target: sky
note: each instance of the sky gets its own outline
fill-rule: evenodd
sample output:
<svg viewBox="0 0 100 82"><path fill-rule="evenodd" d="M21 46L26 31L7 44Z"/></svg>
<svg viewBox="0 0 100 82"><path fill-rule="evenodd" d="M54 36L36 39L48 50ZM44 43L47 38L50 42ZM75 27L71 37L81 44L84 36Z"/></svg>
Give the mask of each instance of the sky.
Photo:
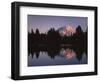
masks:
<svg viewBox="0 0 100 82"><path fill-rule="evenodd" d="M75 28L79 25L81 26L83 31L85 31L88 26L88 18L86 17L77 17L63 16L53 16L39 15L28 15L27 18L28 16L27 20L28 18L28 30L30 33L32 28L35 33L36 28L38 28L41 34L42 33L46 33L50 28L54 27L56 31L58 28L59 30L59 28L64 26L69 25Z"/></svg>

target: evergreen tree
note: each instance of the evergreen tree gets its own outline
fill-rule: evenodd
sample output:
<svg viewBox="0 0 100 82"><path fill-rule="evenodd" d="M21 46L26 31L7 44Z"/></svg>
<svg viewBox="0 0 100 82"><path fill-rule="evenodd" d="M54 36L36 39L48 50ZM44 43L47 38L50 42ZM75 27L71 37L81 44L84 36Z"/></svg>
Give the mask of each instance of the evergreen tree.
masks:
<svg viewBox="0 0 100 82"><path fill-rule="evenodd" d="M76 34L82 34L83 32L83 31L80 25L78 25L78 27L76 29Z"/></svg>
<svg viewBox="0 0 100 82"><path fill-rule="evenodd" d="M36 34L39 35L40 33L37 27L36 32Z"/></svg>

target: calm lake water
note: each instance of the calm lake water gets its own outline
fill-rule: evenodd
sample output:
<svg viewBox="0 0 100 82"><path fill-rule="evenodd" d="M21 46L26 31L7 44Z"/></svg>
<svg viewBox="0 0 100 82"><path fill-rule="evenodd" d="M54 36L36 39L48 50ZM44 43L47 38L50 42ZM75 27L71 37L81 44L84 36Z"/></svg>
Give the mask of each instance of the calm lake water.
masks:
<svg viewBox="0 0 100 82"><path fill-rule="evenodd" d="M77 48L67 47L60 48L62 47L58 48L40 48L42 49L38 48L34 50L34 48L28 55L28 66L41 66L56 65L68 65L83 64L87 64L88 63L87 60L87 51L86 53L85 49L81 48Z"/></svg>

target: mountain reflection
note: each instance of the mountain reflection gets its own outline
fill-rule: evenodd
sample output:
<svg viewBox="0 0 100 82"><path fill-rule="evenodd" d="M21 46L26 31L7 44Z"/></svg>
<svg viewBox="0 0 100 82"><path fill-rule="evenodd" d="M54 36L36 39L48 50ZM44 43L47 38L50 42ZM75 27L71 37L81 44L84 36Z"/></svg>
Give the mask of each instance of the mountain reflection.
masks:
<svg viewBox="0 0 100 82"><path fill-rule="evenodd" d="M65 55L65 56L67 59L71 59L76 56L76 54L72 49L66 48L68 49L62 49L62 54Z"/></svg>
<svg viewBox="0 0 100 82"><path fill-rule="evenodd" d="M44 55L46 55L51 59L55 60L56 57L66 58L68 60L75 58L77 58L78 61L81 61L83 53L87 54L86 48L85 50L84 47L81 47L77 46L79 47L73 46L62 46L64 47L60 46L48 46L50 47L42 46L37 46L39 47L34 47L30 49L29 48L29 52L28 56L32 56L31 57L34 61L34 57L37 59L39 59L40 55L46 54Z"/></svg>

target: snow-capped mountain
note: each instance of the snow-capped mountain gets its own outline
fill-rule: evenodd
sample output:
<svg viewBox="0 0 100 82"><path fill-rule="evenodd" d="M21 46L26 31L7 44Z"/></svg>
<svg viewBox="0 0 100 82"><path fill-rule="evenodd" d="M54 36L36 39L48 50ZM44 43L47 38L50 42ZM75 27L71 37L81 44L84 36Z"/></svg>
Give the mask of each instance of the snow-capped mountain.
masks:
<svg viewBox="0 0 100 82"><path fill-rule="evenodd" d="M74 34L75 32L75 28L69 25L67 25L65 26L58 29L58 30L62 37L63 36L70 36Z"/></svg>

